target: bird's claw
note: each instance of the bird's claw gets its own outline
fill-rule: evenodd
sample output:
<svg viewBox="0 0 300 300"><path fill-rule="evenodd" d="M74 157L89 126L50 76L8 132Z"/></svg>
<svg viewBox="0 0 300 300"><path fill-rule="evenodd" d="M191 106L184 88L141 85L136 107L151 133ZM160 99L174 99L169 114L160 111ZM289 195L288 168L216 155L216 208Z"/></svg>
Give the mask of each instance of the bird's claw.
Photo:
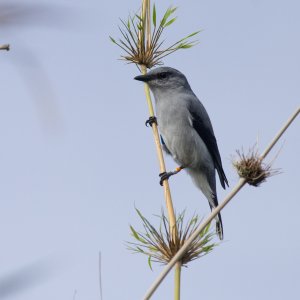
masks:
<svg viewBox="0 0 300 300"><path fill-rule="evenodd" d="M161 177L160 181L160 185L163 186L163 181L166 180L167 180L172 176L178 173L185 168L183 167L185 166L179 166L181 167L177 167L175 171L169 172L163 172L159 174L160 179Z"/></svg>
<svg viewBox="0 0 300 300"><path fill-rule="evenodd" d="M159 182L161 186L163 186L163 182L164 180L168 180L173 174L174 176L174 172L164 172L159 174L160 180L160 182Z"/></svg>
<svg viewBox="0 0 300 300"><path fill-rule="evenodd" d="M154 116L150 116L148 120L146 120L145 125L148 127L149 124L151 128L154 122L155 123L157 124L157 118Z"/></svg>

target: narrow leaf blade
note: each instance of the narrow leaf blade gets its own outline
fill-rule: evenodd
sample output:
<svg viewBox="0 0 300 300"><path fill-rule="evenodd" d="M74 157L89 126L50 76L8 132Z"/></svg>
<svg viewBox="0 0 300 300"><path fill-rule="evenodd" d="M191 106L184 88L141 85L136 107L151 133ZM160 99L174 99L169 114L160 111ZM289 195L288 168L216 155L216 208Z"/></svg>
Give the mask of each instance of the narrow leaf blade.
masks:
<svg viewBox="0 0 300 300"><path fill-rule="evenodd" d="M156 26L156 8L154 3L153 8L153 13L152 11L153 19L153 24L155 28Z"/></svg>
<svg viewBox="0 0 300 300"><path fill-rule="evenodd" d="M117 44L116 40L110 36L109 35L110 40L115 44Z"/></svg>
<svg viewBox="0 0 300 300"><path fill-rule="evenodd" d="M152 266L152 262L151 257L149 254L148 260L148 264L151 270L152 271L153 271Z"/></svg>
<svg viewBox="0 0 300 300"><path fill-rule="evenodd" d="M130 229L132 233L132 235L133 235L135 239L140 240L138 234L134 228L132 228L134 227L130 225Z"/></svg>
<svg viewBox="0 0 300 300"><path fill-rule="evenodd" d="M174 18L170 20L170 21L166 23L164 27L170 26L173 22L174 23L177 18L178 17L174 17Z"/></svg>

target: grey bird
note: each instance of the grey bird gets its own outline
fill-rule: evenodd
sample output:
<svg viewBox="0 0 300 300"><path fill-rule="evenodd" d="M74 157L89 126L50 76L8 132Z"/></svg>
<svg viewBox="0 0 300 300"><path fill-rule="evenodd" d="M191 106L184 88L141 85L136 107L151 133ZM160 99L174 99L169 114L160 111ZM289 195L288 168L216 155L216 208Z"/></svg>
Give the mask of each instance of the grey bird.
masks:
<svg viewBox="0 0 300 300"><path fill-rule="evenodd" d="M221 159L213 129L210 119L206 110L192 90L185 76L178 70L168 67L160 67L150 71L144 75L136 76L134 79L145 82L149 85L151 91L154 95L158 127L160 132L163 149L172 156L175 161L180 167L175 170L177 171L160 174L162 181L177 173L182 169L186 169L192 178L195 184L203 193L207 199L211 209L218 205L216 189L216 183L215 170L217 170L222 187L228 186L228 181L222 166ZM219 213L216 218L216 230L220 239L223 239L223 228L221 216ZM148 122L150 125L154 121L152 117Z"/></svg>

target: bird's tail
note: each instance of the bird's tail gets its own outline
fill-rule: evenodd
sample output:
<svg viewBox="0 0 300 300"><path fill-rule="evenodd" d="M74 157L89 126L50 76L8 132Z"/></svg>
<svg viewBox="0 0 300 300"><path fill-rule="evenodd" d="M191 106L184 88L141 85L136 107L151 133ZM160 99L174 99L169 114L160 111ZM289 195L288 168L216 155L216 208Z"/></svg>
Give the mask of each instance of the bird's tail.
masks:
<svg viewBox="0 0 300 300"><path fill-rule="evenodd" d="M216 218L216 232L218 235L220 240L223 240L223 226L222 221L221 214L219 213Z"/></svg>
<svg viewBox="0 0 300 300"><path fill-rule="evenodd" d="M187 170L196 185L203 193L208 200L211 209L215 208L218 204L218 200L216 195L215 180L215 170L213 169L210 176L209 176L205 173L200 171L197 169L192 169L188 168ZM223 238L223 228L221 215L220 213L215 217L216 223L216 231L221 241ZM208 182L208 176L210 180Z"/></svg>
<svg viewBox="0 0 300 300"><path fill-rule="evenodd" d="M215 216L216 224L216 232L220 240L223 240L224 235L223 234L223 225L222 220L221 213L218 213L216 217ZM218 206L218 202L216 194L213 194L212 197L212 202L209 201L209 203L211 210L217 206Z"/></svg>

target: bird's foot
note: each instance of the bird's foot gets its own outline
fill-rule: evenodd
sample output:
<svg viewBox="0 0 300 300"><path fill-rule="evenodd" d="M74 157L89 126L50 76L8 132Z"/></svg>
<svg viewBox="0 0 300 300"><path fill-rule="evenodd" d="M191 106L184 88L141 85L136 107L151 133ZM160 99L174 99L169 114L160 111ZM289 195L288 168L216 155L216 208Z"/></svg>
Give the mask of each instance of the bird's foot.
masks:
<svg viewBox="0 0 300 300"><path fill-rule="evenodd" d="M154 116L150 116L148 120L146 120L145 125L148 127L149 124L151 128L154 122L155 123L157 124L157 118Z"/></svg>
<svg viewBox="0 0 300 300"><path fill-rule="evenodd" d="M159 182L162 187L163 185L163 181L166 180L167 180L172 176L178 173L183 169L185 168L181 166L182 167L177 167L175 171L168 172L164 172L159 174L160 180L160 182Z"/></svg>

